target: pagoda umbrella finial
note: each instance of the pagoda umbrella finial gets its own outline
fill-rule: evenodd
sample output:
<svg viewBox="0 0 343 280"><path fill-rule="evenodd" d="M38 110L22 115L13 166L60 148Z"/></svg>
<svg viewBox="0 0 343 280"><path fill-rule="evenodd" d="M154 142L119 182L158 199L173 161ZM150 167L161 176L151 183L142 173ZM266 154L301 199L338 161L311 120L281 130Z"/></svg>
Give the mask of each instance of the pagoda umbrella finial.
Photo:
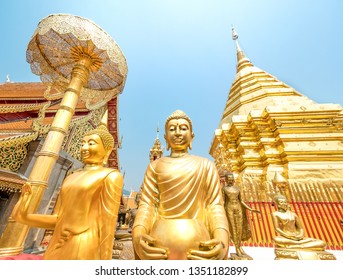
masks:
<svg viewBox="0 0 343 280"><path fill-rule="evenodd" d="M232 38L233 40L237 40L238 39L238 35L233 25L232 26Z"/></svg>
<svg viewBox="0 0 343 280"><path fill-rule="evenodd" d="M237 73L243 68L252 66L252 64L248 58L247 58L242 50L239 45L238 40L238 34L233 25L232 27L232 39L234 40L236 48L237 58Z"/></svg>

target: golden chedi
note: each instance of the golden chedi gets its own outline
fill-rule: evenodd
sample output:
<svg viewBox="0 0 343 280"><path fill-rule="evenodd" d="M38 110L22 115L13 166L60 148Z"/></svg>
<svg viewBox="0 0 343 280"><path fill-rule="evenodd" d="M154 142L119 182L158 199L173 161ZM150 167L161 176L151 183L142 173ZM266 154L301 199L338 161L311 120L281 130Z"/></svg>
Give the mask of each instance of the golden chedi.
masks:
<svg viewBox="0 0 343 280"><path fill-rule="evenodd" d="M250 219L254 238L251 242L253 246L271 246L274 233L271 218L274 189L272 183L275 172L283 173L287 179L287 185L284 193L295 212L301 217L307 235L326 241L329 249L336 250L343 250L342 226L339 220L342 216L343 184L342 176L343 172L343 107L338 104L327 104L317 103L273 75L254 65L239 46L237 33L233 30L233 37L236 47L237 58L236 71L226 102L224 110L210 148L210 153L213 157L220 175L225 169L233 172L243 200L257 206L261 211L263 219Z"/></svg>
<svg viewBox="0 0 343 280"><path fill-rule="evenodd" d="M177 110L167 118L165 125L165 138L167 145L167 150L171 149L171 154L151 162L147 168L141 190L142 194L132 233L135 252L138 259L227 259L229 237L227 221L223 204L218 174L215 166L210 160L197 156L188 154L188 148L191 148L193 138L192 123L190 119L184 112Z"/></svg>
<svg viewBox="0 0 343 280"><path fill-rule="evenodd" d="M112 250L116 223L122 190L123 182L122 176L118 170L105 167L108 157L114 144L113 138L104 125L100 125L98 128L86 133L82 141L81 156L85 166L81 169L66 177L62 185L59 198L53 215L42 215L28 212L28 207L32 198L32 191L30 183L24 184L22 194L12 214L17 221L34 227L40 227L54 230L50 243L44 255L44 259L65 260L85 260L112 259Z"/></svg>

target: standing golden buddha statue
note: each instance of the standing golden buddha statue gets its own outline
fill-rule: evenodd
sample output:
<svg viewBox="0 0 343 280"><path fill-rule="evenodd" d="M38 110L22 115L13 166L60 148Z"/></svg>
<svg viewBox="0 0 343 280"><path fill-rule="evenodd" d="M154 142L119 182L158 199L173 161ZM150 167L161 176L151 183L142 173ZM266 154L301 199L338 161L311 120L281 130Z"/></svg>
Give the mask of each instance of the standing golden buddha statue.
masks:
<svg viewBox="0 0 343 280"><path fill-rule="evenodd" d="M218 173L214 164L208 159L188 154L188 150L191 146L194 135L192 129L192 121L184 112L177 110L168 117L165 124L165 138L167 145L167 150L171 149L171 155L151 162L147 168L142 187L142 195L132 231L134 248L138 259L227 259L229 238L228 225L223 203Z"/></svg>
<svg viewBox="0 0 343 280"><path fill-rule="evenodd" d="M104 125L100 125L99 127L86 133L82 141L81 156L85 166L81 169L66 177L61 187L60 195L53 215L47 215L28 213L28 207L32 198L32 192L30 183L26 183L23 187L21 196L12 214L13 218L22 223L35 227L40 227L55 230L43 258L45 259L64 260L81 259L85 260L112 259L112 252L115 230L123 183L123 178L119 171L111 168L104 167L114 144L113 138Z"/></svg>
<svg viewBox="0 0 343 280"><path fill-rule="evenodd" d="M229 225L230 237L233 242L235 246L236 254L231 253L231 259L238 260L252 260L252 257L247 254L243 249L241 243L251 238L251 232L246 211L247 210L257 213L260 213L260 211L252 208L244 202L241 198L240 189L234 185L234 175L230 172L226 172L224 176L225 184L223 188L224 205L227 215Z"/></svg>

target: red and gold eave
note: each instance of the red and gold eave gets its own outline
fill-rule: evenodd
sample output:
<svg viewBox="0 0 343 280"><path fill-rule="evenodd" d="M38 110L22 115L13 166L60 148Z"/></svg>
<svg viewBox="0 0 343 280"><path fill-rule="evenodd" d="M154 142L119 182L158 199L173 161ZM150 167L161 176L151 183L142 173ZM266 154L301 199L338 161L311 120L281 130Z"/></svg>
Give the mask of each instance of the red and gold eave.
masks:
<svg viewBox="0 0 343 280"><path fill-rule="evenodd" d="M39 117L39 112L48 102L44 96L47 86L39 82L7 82L0 85L0 141L6 141L7 137L8 139L29 133L35 133L32 129L33 122ZM114 138L115 145L109 159L109 166L115 168L119 168L117 151L118 145L118 97L115 97L108 102L108 127L110 132ZM54 100L44 111L45 114L41 125L47 125L51 124L59 106L61 100ZM90 112L83 101L78 101L73 118L75 120L89 114Z"/></svg>

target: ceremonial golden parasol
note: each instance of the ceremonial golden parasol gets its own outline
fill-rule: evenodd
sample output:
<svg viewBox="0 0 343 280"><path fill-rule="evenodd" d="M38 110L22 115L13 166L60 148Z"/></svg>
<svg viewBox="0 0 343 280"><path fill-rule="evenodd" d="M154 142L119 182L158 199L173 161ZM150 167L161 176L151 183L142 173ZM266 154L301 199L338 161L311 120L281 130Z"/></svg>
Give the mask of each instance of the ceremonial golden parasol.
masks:
<svg viewBox="0 0 343 280"><path fill-rule="evenodd" d="M28 45L26 56L33 73L39 75L43 83L47 83L48 89L45 94L46 98L51 100L63 98L44 143L35 163L28 180L31 184L33 195L29 211L32 212L36 211L54 165L58 157L65 136L79 98L85 101L88 108L93 109L101 107L123 90L127 74L127 66L125 57L116 42L102 29L91 21L77 16L65 14L53 14L41 20ZM20 253L23 249L23 243L27 235L28 227L13 222L9 222L0 240L0 255L11 255ZM55 91L49 91L52 87Z"/></svg>

